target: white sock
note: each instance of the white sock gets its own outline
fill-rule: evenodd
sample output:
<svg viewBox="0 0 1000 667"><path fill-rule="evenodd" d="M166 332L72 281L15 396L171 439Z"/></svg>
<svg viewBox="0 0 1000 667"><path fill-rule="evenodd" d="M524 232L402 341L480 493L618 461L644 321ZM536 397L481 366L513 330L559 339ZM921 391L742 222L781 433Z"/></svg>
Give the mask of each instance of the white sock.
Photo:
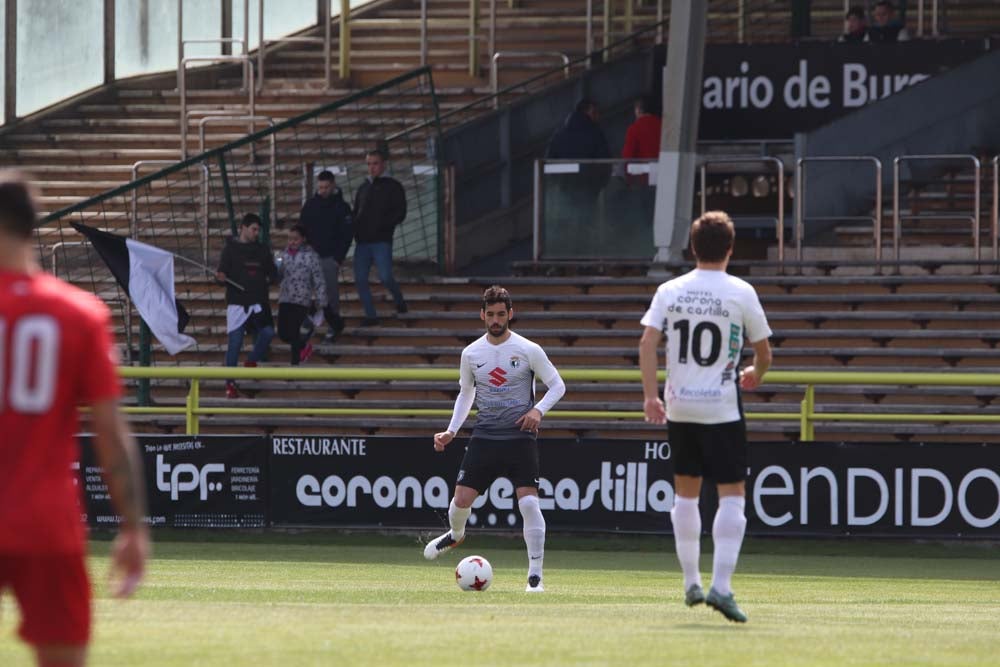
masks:
<svg viewBox="0 0 1000 667"><path fill-rule="evenodd" d="M726 595L731 593L731 579L736 567L747 522L744 513L746 500L741 496L722 496L713 522L713 536L714 546L712 587L721 594Z"/></svg>
<svg viewBox="0 0 1000 667"><path fill-rule="evenodd" d="M461 508L455 505L454 498L450 504L448 514L452 537L456 541L464 538L466 523L471 513L471 507L467 508Z"/></svg>
<svg viewBox="0 0 1000 667"><path fill-rule="evenodd" d="M523 533L529 558L528 576L542 576L546 524L540 509L539 501L537 496L529 495L521 498L518 503L523 520Z"/></svg>
<svg viewBox="0 0 1000 667"><path fill-rule="evenodd" d="M702 585L699 568L700 546L700 538L702 525L698 498L690 498L675 496L675 502L671 512L676 551L684 576L684 587L685 591L693 584Z"/></svg>

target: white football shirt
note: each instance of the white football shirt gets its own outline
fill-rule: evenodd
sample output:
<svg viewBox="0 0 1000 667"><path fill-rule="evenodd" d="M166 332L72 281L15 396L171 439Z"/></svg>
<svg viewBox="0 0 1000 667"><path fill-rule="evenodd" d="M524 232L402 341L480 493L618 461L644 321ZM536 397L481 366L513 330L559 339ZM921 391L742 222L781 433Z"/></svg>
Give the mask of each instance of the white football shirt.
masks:
<svg viewBox="0 0 1000 667"><path fill-rule="evenodd" d="M745 337L753 344L770 336L771 332L757 294L749 283L723 271L696 269L684 275L661 284L641 321L642 325L660 329L666 337L667 380L664 395L668 420L706 424L728 423L741 419L738 398L739 363Z"/></svg>
<svg viewBox="0 0 1000 667"><path fill-rule="evenodd" d="M462 350L460 366L460 392L449 428L453 433L458 433L474 402L478 411L472 436L493 439L512 439L535 435L520 430L516 421L534 406L544 415L565 393L565 386L558 372L539 345L512 331L508 339L500 344L492 344L485 334ZM535 381L536 375L549 388L545 395L536 405L535 400Z"/></svg>

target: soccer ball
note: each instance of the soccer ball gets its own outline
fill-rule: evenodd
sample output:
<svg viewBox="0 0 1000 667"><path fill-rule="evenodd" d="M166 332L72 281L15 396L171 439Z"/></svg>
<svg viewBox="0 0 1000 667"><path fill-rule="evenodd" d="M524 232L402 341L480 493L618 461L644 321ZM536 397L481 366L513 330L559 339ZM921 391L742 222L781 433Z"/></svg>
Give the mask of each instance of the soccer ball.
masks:
<svg viewBox="0 0 1000 667"><path fill-rule="evenodd" d="M457 566L455 572L456 584L464 591L484 591L489 588L493 577L493 571L489 562L482 556L474 555L464 558Z"/></svg>

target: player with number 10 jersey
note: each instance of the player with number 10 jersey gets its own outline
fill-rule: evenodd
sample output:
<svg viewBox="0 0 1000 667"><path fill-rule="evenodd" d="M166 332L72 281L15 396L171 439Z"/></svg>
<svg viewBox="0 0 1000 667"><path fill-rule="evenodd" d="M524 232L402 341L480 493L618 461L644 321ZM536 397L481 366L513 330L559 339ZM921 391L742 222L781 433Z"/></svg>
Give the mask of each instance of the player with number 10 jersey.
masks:
<svg viewBox="0 0 1000 667"><path fill-rule="evenodd" d="M666 337L667 375L664 396L668 420L701 424L717 424L737 421L742 418L738 398L739 364L745 336L752 343L768 338L772 333L755 290L750 284L723 271L697 269L660 285L641 322L643 326L659 328Z"/></svg>

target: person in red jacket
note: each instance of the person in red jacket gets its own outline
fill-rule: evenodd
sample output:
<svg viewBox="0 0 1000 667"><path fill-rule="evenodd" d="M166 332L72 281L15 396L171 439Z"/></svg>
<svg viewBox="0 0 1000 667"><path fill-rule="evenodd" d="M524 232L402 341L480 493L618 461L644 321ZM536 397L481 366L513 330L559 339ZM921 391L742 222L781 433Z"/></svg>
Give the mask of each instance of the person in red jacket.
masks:
<svg viewBox="0 0 1000 667"><path fill-rule="evenodd" d="M654 96L646 95L634 100L634 110L636 119L627 129L621 158L630 159L639 159L658 158L660 150L661 126L661 117L655 113L657 107ZM647 176L628 176L629 183L645 185L649 183Z"/></svg>
<svg viewBox="0 0 1000 667"><path fill-rule="evenodd" d="M90 406L89 428L94 434L94 447L121 524L111 550L112 568L121 575L112 588L117 596L130 596L141 580L150 549L141 456L118 407L121 388L111 330L111 313L103 302L41 270L36 259L37 201L25 177L10 171L0 173L0 449L0 593L11 591L21 611L20 636L34 648L37 665L83 666L91 633L91 588L86 566L86 538L81 516L78 476L70 467L78 460L79 404Z"/></svg>

